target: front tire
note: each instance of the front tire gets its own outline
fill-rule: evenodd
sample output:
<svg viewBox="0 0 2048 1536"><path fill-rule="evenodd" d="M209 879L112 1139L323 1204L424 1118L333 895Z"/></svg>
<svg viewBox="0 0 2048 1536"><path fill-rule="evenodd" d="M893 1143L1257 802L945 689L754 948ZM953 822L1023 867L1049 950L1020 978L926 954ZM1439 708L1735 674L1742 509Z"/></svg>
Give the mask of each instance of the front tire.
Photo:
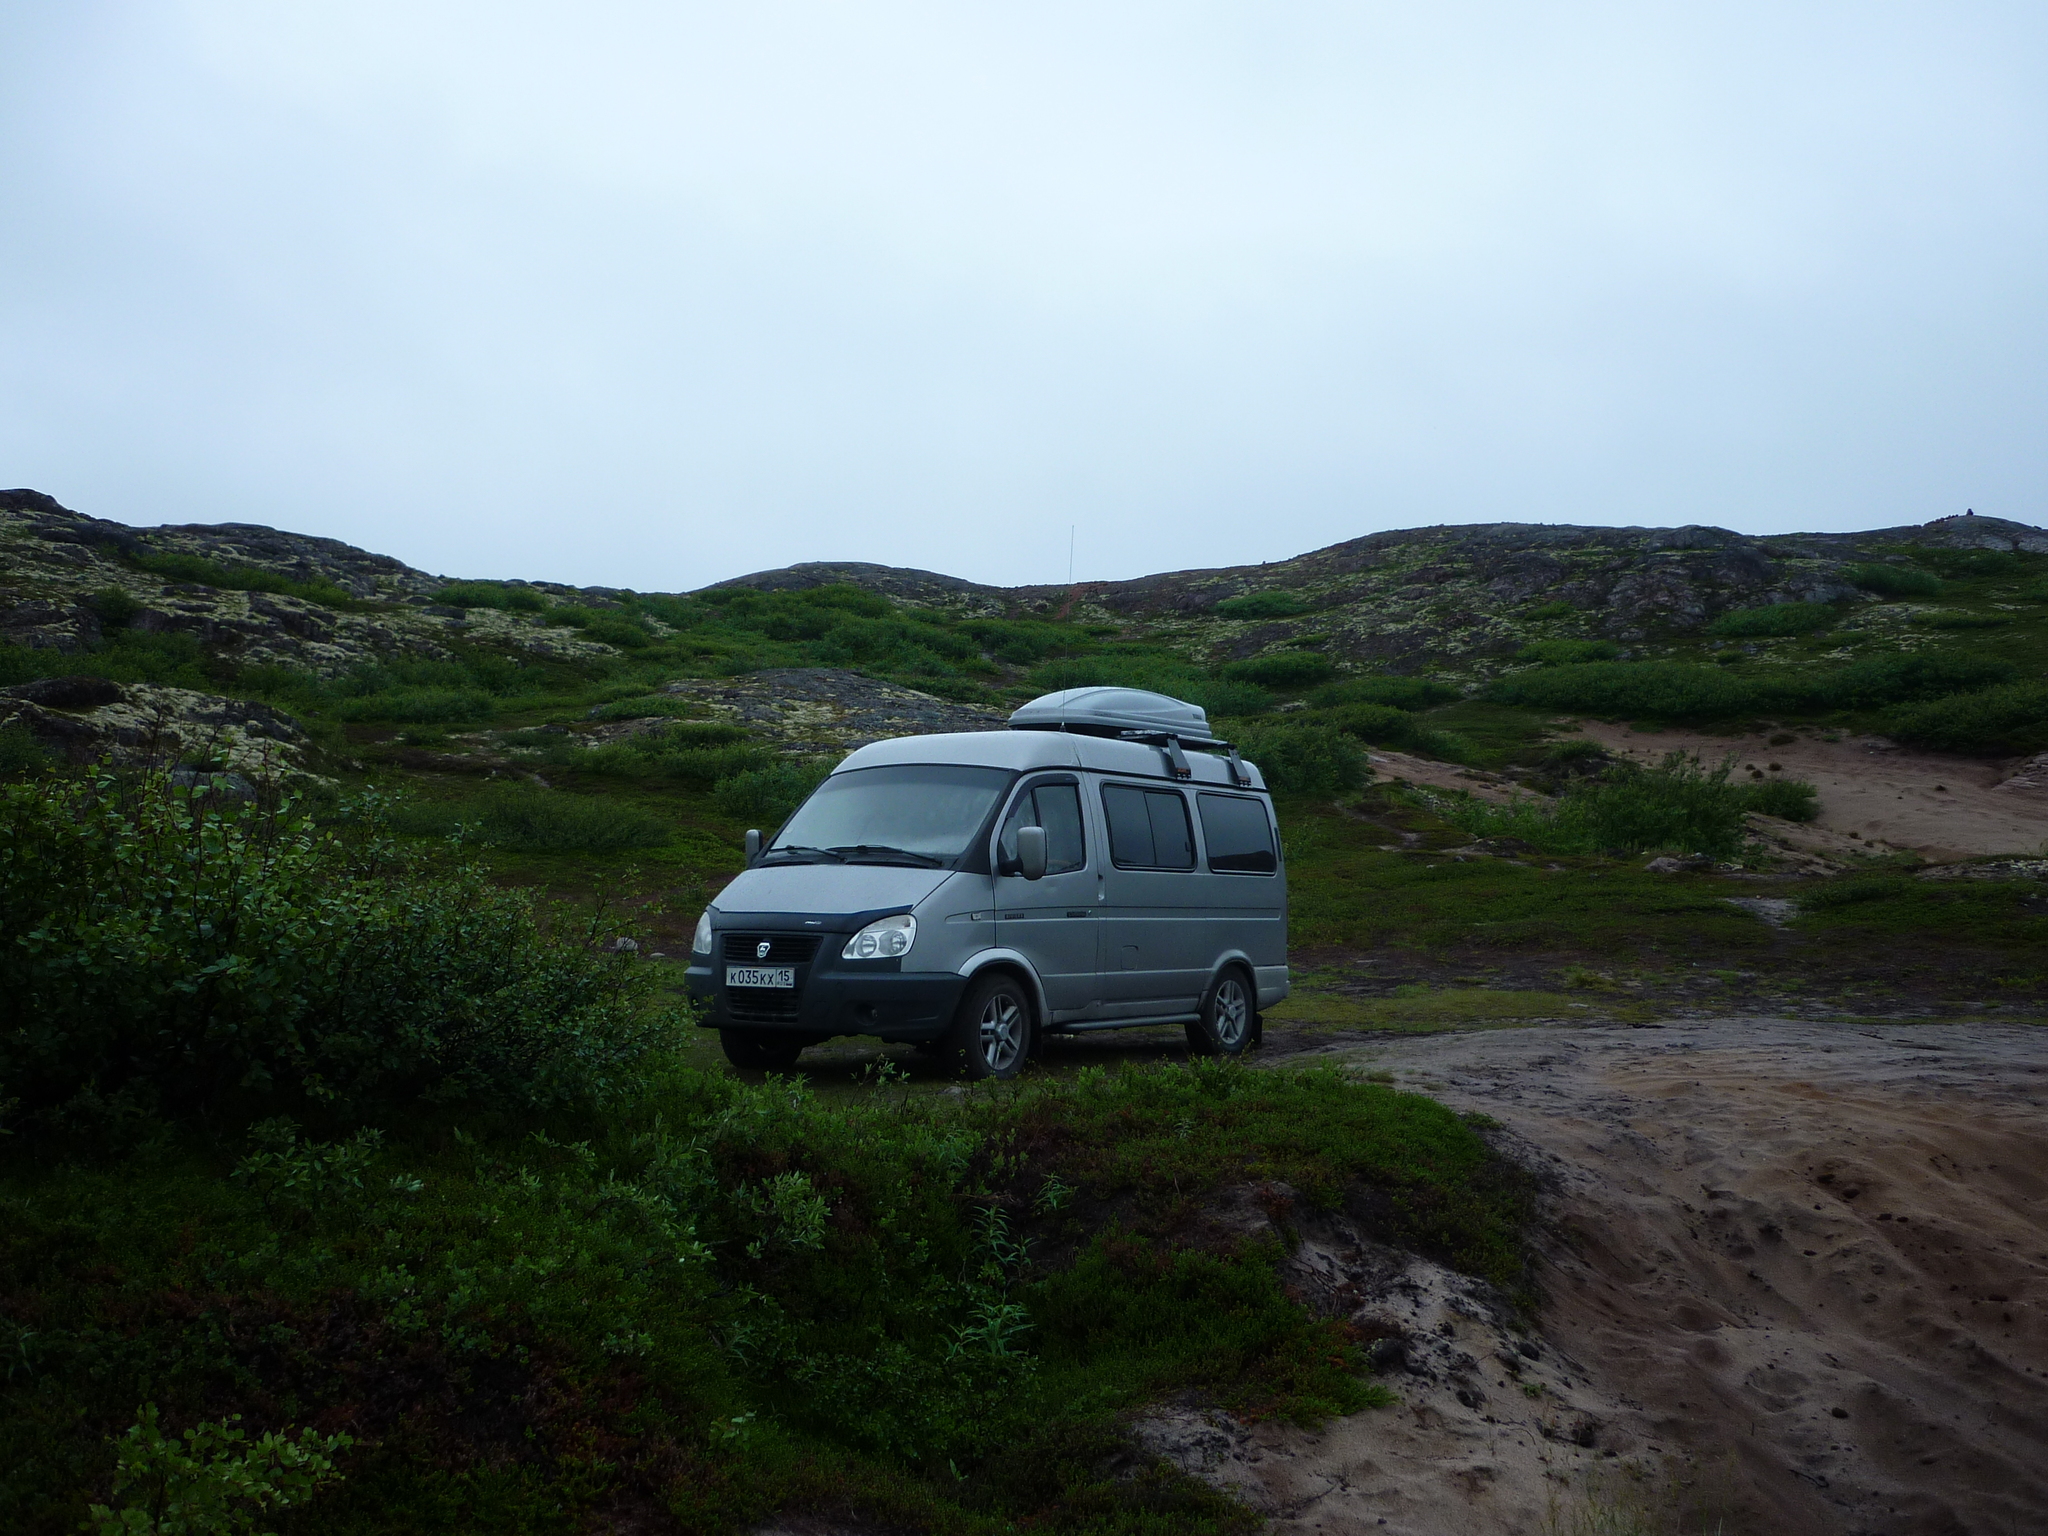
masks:
<svg viewBox="0 0 2048 1536"><path fill-rule="evenodd" d="M958 1070L969 1079L1010 1080L1019 1074L1029 1057L1033 1043L1032 1003L1024 983L1010 974L998 972L975 983L964 997L947 1040L948 1052Z"/></svg>
<svg viewBox="0 0 2048 1536"><path fill-rule="evenodd" d="M733 1066L749 1070L786 1071L794 1066L807 1041L797 1036L728 1027L719 1031L721 1044L727 1059Z"/></svg>
<svg viewBox="0 0 2048 1536"><path fill-rule="evenodd" d="M1249 979L1242 970L1234 967L1222 971L1203 1000L1198 1020L1187 1025L1186 1034L1193 1055L1235 1057L1243 1054L1255 1041L1259 1033L1255 994Z"/></svg>

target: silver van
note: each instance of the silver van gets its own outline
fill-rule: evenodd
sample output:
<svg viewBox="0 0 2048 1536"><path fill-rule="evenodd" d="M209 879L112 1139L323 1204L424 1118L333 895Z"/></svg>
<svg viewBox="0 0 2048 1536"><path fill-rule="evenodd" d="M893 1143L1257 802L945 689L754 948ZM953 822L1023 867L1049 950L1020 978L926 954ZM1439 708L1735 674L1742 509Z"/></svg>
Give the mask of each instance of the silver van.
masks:
<svg viewBox="0 0 2048 1536"><path fill-rule="evenodd" d="M1097 686L1047 695L1015 711L1006 730L914 736L874 743L850 754L767 842L749 832L747 866L701 915L686 981L736 1066L787 1069L806 1046L847 1034L915 1044L975 1077L1014 1077L1046 1034L1179 1023L1196 1053L1237 1055L1259 1040L1261 1011L1288 996L1285 874L1272 802L1257 768L1211 734L1202 709L1152 692Z"/></svg>

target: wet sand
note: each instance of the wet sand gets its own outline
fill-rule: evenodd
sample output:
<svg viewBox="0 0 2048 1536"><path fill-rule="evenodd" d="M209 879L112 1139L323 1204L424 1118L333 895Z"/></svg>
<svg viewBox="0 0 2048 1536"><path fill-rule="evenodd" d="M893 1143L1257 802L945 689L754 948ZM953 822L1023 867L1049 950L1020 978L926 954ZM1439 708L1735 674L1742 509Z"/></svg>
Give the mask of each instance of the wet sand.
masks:
<svg viewBox="0 0 2048 1536"><path fill-rule="evenodd" d="M1593 1524L1640 1505L1644 1522L1688 1504L1728 1532L1833 1532L1915 1536L2048 1530L2048 1029L2019 1025L1859 1025L1728 1017L1637 1027L1540 1028L1347 1044L1326 1054L1503 1123L1497 1136L1550 1187L1539 1279L1545 1298L1529 1337L1467 1281L1379 1249L1337 1226L1304 1232L1297 1281L1336 1296L1368 1329L1413 1335L1412 1368L1386 1372L1404 1406L1343 1419L1321 1431L1235 1426L1169 1409L1146 1427L1158 1448L1243 1490L1286 1532L1488 1536L1581 1529L1664 1528Z"/></svg>

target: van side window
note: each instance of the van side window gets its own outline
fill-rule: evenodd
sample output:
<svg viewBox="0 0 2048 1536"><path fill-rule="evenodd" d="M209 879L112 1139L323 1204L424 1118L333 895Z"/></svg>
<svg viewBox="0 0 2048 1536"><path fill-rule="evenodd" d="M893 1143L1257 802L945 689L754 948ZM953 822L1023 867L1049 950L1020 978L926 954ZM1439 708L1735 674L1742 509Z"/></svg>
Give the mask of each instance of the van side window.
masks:
<svg viewBox="0 0 2048 1536"><path fill-rule="evenodd" d="M1192 870L1195 864L1192 831L1184 798L1176 791L1140 789L1132 786L1106 785L1102 791L1113 861L1120 867Z"/></svg>
<svg viewBox="0 0 2048 1536"><path fill-rule="evenodd" d="M1203 793L1197 795L1209 866L1212 871L1269 874L1275 872L1277 865L1270 824L1263 804L1248 797Z"/></svg>
<svg viewBox="0 0 2048 1536"><path fill-rule="evenodd" d="M1019 827L1037 825L1047 832L1047 874L1071 872L1086 866L1086 849L1078 786L1071 783L1046 783L1027 790L1018 797L1002 828L999 845L1002 868L1014 870L1016 863L1016 832Z"/></svg>

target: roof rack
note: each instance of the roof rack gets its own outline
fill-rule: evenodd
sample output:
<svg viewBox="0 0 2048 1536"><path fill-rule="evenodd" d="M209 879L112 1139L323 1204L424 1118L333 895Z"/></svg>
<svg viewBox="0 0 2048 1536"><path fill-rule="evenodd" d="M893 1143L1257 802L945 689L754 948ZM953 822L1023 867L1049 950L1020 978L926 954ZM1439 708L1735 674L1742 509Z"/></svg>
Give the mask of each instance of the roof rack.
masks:
<svg viewBox="0 0 2048 1536"><path fill-rule="evenodd" d="M1120 738L1160 747L1165 754L1171 775L1180 779L1191 779L1192 771L1182 748L1191 747L1197 750L1219 750L1227 753L1232 781L1240 787L1249 787L1252 781L1236 747L1230 742L1214 738L1184 738L1173 732L1145 730L1125 730L1119 733Z"/></svg>

